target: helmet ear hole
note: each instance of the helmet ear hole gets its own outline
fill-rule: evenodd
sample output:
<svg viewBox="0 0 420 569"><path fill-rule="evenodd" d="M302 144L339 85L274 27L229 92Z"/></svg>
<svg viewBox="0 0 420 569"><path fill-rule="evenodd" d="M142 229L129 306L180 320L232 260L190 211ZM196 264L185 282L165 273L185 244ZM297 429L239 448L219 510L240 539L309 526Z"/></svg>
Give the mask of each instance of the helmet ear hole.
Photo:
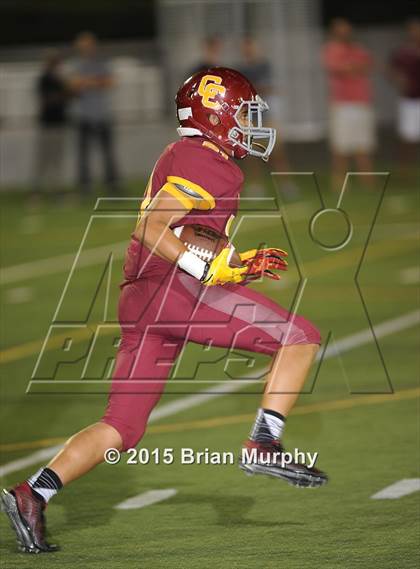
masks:
<svg viewBox="0 0 420 569"><path fill-rule="evenodd" d="M212 113L208 115L208 119L210 123L212 126L216 126L220 124L221 121L217 115Z"/></svg>

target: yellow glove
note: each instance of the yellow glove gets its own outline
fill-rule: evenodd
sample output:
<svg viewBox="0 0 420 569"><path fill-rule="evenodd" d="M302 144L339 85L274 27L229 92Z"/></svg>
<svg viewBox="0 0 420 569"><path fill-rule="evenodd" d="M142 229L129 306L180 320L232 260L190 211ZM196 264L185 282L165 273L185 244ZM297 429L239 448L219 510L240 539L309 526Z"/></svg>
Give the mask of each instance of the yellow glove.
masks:
<svg viewBox="0 0 420 569"><path fill-rule="evenodd" d="M230 260L234 251L234 247L227 247L223 249L209 265L205 274L201 280L203 284L207 286L222 285L228 283L238 283L244 281L249 270L247 266L239 268L234 268L229 266Z"/></svg>

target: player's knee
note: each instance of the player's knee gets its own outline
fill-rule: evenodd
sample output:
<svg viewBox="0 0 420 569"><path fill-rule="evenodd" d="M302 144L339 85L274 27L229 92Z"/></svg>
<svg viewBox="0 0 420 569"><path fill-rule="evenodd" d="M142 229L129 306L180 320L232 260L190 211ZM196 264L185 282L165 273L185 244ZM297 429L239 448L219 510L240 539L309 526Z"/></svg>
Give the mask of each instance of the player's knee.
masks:
<svg viewBox="0 0 420 569"><path fill-rule="evenodd" d="M314 344L319 346L322 341L321 335L319 329L310 321L304 317L299 315L295 315L293 322L293 328L289 336L287 341L287 345L297 345Z"/></svg>
<svg viewBox="0 0 420 569"><path fill-rule="evenodd" d="M321 346L320 345L322 341L321 335L319 330L313 323L306 319L304 319L305 321L305 326L304 333L306 337L306 343L315 344L319 346Z"/></svg>
<svg viewBox="0 0 420 569"><path fill-rule="evenodd" d="M142 438L145 432L145 425L139 429L133 430L135 429L127 429L127 430L123 438L123 445L122 450L125 451L131 448L136 447L139 442Z"/></svg>
<svg viewBox="0 0 420 569"><path fill-rule="evenodd" d="M110 425L116 429L120 435L122 441L122 445L121 450L125 451L130 448L134 448L142 438L146 429L146 422L141 422L131 423L124 421L114 419L105 415L102 421Z"/></svg>

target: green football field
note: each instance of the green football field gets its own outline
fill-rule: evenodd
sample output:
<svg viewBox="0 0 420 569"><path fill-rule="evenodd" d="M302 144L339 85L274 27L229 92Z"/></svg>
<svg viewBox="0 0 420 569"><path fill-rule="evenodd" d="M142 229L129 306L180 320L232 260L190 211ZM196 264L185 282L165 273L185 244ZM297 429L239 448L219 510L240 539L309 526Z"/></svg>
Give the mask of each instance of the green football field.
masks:
<svg viewBox="0 0 420 569"><path fill-rule="evenodd" d="M385 193L381 176L376 189L366 189L352 177L340 207L345 213L335 211L338 195L323 191L323 214L319 198L312 175L299 178L300 199L283 203L276 198L273 184L263 198L245 200L234 227L233 240L239 251L267 243L289 250L290 270L279 283L267 281L251 285L288 308L294 307L320 327L325 348L287 425L285 447L318 453L317 466L329 473L331 483L319 489L298 489L265 477L246 477L235 464L181 464L181 449L233 452L236 459L250 428L262 388L261 377L269 359L243 352L189 345L182 354L152 423L137 449L173 449L173 464L128 464L125 454L118 465L105 464L65 489L47 507L50 540L61 544L61 551L51 555L27 556L17 553L13 535L4 516L0 520L0 566L5 569L48 568L201 569L254 567L259 568L415 568L419 564L420 493L413 491L399 497L372 499L373 495L400 481L419 479L418 286L418 195L414 185L389 178ZM25 195L4 194L0 199L2 215L1 338L2 344L0 469L3 487L13 485L46 463L54 448L71 434L102 417L118 332L115 317L124 246L135 222L138 203L132 196L143 193L143 184L133 184L126 200L77 203L46 201L34 209ZM150 491L173 490L167 498L143 507L116 509L122 502Z"/></svg>

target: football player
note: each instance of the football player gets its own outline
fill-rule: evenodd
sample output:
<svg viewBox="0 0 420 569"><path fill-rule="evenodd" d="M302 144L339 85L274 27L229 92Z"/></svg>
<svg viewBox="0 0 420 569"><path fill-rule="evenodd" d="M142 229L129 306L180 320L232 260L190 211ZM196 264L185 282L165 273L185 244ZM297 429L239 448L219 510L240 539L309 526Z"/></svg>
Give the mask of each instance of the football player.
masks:
<svg viewBox="0 0 420 569"><path fill-rule="evenodd" d="M256 277L280 278L274 271L287 269L286 253L278 248L247 251L239 255L244 266L231 267L232 247L228 244L229 228L237 210L244 176L235 160L251 156L267 159L275 143L275 130L264 126L262 117L267 105L244 76L231 69L217 67L194 74L181 87L176 96L179 140L166 148L155 165L142 201L139 219L127 251L119 307L121 339L107 408L101 420L73 436L47 466L41 468L25 481L2 493L3 508L9 517L22 550L35 553L53 551L57 548L46 541L44 511L49 500L64 486L77 479L103 461L105 451L111 447L123 451L136 446L144 434L150 413L160 399L172 366L186 342L211 345L266 354L272 358L272 365L267 377L261 404L245 448L254 452L254 463L240 462L240 466L250 474L259 473L282 479L296 486L322 486L328 477L318 470L299 463L283 464L281 440L287 417L301 390L320 345L320 335L316 327L303 317L290 312L245 284ZM188 249L177 236L185 225L199 225L225 240L226 244L213 260L204 260Z"/></svg>

